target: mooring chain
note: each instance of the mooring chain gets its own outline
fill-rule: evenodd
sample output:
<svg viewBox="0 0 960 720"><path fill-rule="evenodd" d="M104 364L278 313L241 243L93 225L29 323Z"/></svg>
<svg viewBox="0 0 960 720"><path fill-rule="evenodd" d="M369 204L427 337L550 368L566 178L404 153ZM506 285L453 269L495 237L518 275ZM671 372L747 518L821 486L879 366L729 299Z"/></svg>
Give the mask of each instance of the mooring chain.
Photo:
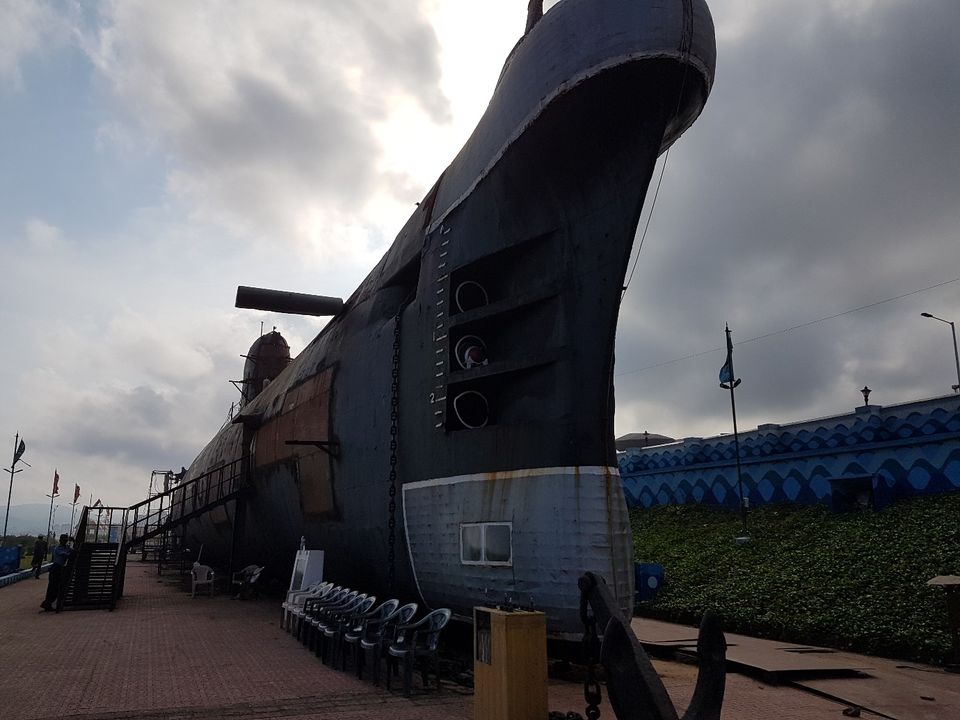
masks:
<svg viewBox="0 0 960 720"><path fill-rule="evenodd" d="M580 607L580 617L584 627L583 644L583 652L586 665L586 674L584 680L584 699L586 703L586 720L598 720L600 716L599 704L603 701L599 683L596 678L596 665L599 661L600 644L597 632L597 623L595 615L589 607L588 602L589 587L584 584L581 588Z"/></svg>
<svg viewBox="0 0 960 720"><path fill-rule="evenodd" d="M394 330L391 397L390 456L388 518L388 591L393 592L395 580L396 508L396 497L399 406L399 383L401 324L402 306L394 317Z"/></svg>

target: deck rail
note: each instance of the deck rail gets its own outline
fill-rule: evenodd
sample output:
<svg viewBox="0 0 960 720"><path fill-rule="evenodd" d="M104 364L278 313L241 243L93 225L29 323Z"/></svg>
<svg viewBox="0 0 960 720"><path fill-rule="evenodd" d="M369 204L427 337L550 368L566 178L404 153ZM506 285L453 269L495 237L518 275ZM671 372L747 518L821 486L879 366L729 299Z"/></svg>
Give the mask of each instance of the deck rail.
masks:
<svg viewBox="0 0 960 720"><path fill-rule="evenodd" d="M112 563L112 598L110 604L111 610L122 593L127 557L131 548L187 522L237 497L247 485L249 457L245 456L222 464L198 476L128 507L114 506L84 506L77 526L74 558L81 558L84 544L91 546L109 546L114 552ZM70 562L61 593L62 598L77 581L78 562Z"/></svg>

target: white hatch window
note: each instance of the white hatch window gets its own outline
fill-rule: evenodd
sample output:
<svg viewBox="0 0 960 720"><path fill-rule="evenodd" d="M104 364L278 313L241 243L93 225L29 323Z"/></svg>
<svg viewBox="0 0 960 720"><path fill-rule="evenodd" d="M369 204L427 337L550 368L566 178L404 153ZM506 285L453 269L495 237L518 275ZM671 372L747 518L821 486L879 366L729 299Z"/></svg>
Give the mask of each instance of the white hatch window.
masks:
<svg viewBox="0 0 960 720"><path fill-rule="evenodd" d="M461 563L465 565L481 565L512 566L512 522L488 522L486 523L477 523L461 524L460 529L461 551Z"/></svg>

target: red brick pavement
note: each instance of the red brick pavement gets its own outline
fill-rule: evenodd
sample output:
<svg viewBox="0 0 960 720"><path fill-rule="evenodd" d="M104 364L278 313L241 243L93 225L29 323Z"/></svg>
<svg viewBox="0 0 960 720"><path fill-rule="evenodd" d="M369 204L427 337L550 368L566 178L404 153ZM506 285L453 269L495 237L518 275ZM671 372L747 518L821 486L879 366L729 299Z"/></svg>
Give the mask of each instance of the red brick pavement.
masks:
<svg viewBox="0 0 960 720"><path fill-rule="evenodd" d="M116 611L69 611L58 614L38 612L46 581L28 580L0 589L0 718L7 720L133 719L182 720L197 718L287 718L388 718L392 720L471 719L472 698L467 690L448 685L439 693L420 693L410 700L324 666L278 626L279 610L275 601L239 602L226 595L192 598L168 579L160 582L153 567L133 563L128 567L125 595ZM807 720L840 716L841 705L794 689L771 687L741 676L728 675L724 720L772 719ZM656 666L679 708L689 701L697 671L689 665L657 661ZM583 711L581 686L552 680L550 688L550 709ZM609 706L604 706L603 718L613 718Z"/></svg>

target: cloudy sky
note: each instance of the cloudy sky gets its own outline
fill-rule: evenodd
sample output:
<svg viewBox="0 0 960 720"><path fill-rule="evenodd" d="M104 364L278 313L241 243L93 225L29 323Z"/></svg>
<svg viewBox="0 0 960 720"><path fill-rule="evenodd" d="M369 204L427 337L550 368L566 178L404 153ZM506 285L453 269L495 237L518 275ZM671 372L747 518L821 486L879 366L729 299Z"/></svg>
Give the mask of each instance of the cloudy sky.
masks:
<svg viewBox="0 0 960 720"><path fill-rule="evenodd" d="M7 464L16 431L26 438L30 468L16 477L13 505L41 501L58 467L65 503L74 484L109 504L127 504L145 496L151 470L186 466L226 418L245 352L261 327L278 326L298 353L323 321L232 309L238 283L346 297L381 256L415 205L463 143L485 106L507 52L524 29L524 0L296 0L201 2L0 0L0 241L2 248L0 388L0 458ZM955 377L949 326L918 316L923 310L960 322L960 43L960 3L950 0L712 0L719 54L716 85L702 117L671 151L648 234L622 310L617 352L617 433L648 430L681 437L729 431L729 397L716 386L725 321L734 329L742 427L849 411L867 383L879 405L948 393ZM906 297L781 333L790 328L909 293Z"/></svg>

